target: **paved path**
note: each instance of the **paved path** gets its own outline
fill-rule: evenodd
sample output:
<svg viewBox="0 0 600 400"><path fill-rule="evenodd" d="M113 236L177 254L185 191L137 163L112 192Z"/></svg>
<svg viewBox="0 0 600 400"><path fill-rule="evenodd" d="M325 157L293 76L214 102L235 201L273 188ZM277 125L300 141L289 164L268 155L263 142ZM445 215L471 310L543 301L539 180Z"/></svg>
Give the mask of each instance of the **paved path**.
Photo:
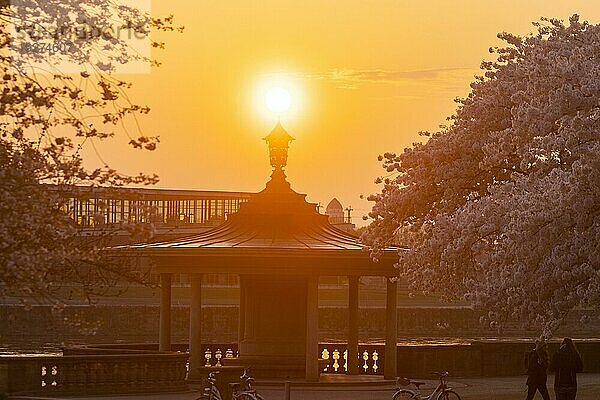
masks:
<svg viewBox="0 0 600 400"><path fill-rule="evenodd" d="M486 378L459 378L450 380L450 384L461 396L462 400L522 400L526 398L525 387L526 376L516 377ZM292 386L291 400L390 400L394 391L393 384L373 385L366 383L362 385L345 385ZM577 400L600 400L600 374L578 374L579 387ZM93 400L193 400L199 397L200 392L188 392L159 395L129 396L94 396ZM283 387L258 385L257 387L266 400L284 400ZM555 398L552 388L553 377L551 375L548 381L551 399ZM427 381L428 385L422 389L424 393L430 391L435 381ZM69 400L90 400L90 397L70 397ZM535 399L542 399L538 393ZM53 400L57 400L56 396Z"/></svg>
<svg viewBox="0 0 600 400"><path fill-rule="evenodd" d="M462 400L523 400L526 396L525 376L518 377L486 378L470 378L452 379L448 382L461 396ZM344 399L357 400L390 400L394 390L394 386L359 386L346 388L342 387L328 388L324 387L310 388L292 388L291 400L340 400ZM600 374L580 374L578 378L579 386L577 400L600 400ZM283 389L265 388L259 391L268 400L284 400ZM425 381L429 383L421 389L423 394L429 394L433 389L437 381ZM551 393L551 400L555 398L552 388L553 376L548 379L548 386ZM535 399L542 399L538 393Z"/></svg>

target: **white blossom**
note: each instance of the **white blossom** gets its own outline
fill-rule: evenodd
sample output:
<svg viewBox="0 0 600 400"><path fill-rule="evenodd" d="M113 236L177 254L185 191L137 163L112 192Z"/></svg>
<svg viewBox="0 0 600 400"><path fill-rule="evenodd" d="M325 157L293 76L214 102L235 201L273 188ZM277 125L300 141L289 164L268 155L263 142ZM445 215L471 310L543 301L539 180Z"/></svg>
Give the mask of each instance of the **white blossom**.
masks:
<svg viewBox="0 0 600 400"><path fill-rule="evenodd" d="M416 144L400 154L387 153L381 159L387 171L396 170L397 178L384 185L381 193L370 197L375 202L370 217L374 220L362 238L376 250L395 243L411 248L400 254L398 266L400 275L407 279L413 290L438 292L448 299L465 298L486 313L483 321L491 326L500 326L509 319L536 327L548 335L571 309L583 307L598 310L600 301L600 26L582 22L575 14L566 25L560 21L544 19L537 24L538 32L525 38L503 33L498 36L508 43L508 47L491 49L498 56L494 62L482 62L484 75L471 84L472 92L462 99L449 127L431 134L426 144Z"/></svg>

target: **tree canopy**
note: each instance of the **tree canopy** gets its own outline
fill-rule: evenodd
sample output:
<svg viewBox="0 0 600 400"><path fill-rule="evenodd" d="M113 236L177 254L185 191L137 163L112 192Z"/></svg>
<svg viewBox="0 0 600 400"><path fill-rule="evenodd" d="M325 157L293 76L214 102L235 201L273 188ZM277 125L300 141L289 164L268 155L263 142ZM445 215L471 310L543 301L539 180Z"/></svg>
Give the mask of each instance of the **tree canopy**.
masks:
<svg viewBox="0 0 600 400"><path fill-rule="evenodd" d="M504 47L489 48L496 60L482 62L483 75L476 78L467 97L457 100L458 107L448 126L434 133L422 132L428 138L425 143L417 143L398 154L388 152L379 158L389 177L377 180L384 185L381 193L371 196L374 205L369 215L373 220L363 238L375 251L391 244L403 245L398 264L400 276L407 280L412 290L428 293L435 291L447 299L467 299L483 312L485 324L501 327L506 320L517 320L551 333L568 312L576 308L600 308L600 26L582 22L574 14L567 23L553 19L543 19L535 24L537 32L524 37L506 33L497 35L506 43Z"/></svg>
<svg viewBox="0 0 600 400"><path fill-rule="evenodd" d="M157 181L156 175L143 173L128 175L106 165L91 168L84 161L81 151L88 147L93 150L99 141L109 140L119 134L129 135L129 143L134 149L155 150L159 137L140 131L137 118L149 112L149 108L132 101L127 94L131 84L117 77L117 67L137 60L157 66L158 62L132 48L127 41L125 31L150 41L152 48L161 49L164 43L149 40L149 32L182 30L173 25L173 18L154 18L144 11L115 0L101 0L90 2L71 0L19 0L0 3L0 296L11 295L58 301L56 283L76 283L82 285L85 295L102 292L116 279L139 279L141 274L129 264L109 261L98 252L99 241L78 236L69 216L65 201L75 184L118 186L126 184L150 184ZM62 72L65 65L76 66L77 71Z"/></svg>

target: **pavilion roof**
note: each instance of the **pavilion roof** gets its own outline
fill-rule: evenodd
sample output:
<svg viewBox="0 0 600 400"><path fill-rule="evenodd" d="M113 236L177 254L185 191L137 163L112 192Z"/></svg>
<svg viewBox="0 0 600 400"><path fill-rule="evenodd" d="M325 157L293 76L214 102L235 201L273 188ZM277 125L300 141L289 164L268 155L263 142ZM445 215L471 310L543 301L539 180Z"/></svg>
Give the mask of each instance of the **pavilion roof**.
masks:
<svg viewBox="0 0 600 400"><path fill-rule="evenodd" d="M398 248L385 249L378 256L380 262L375 264L357 237L330 225L328 216L319 214L316 204L307 202L306 195L295 192L287 180L282 168L286 163L272 163L274 170L264 190L251 196L248 201L240 205L238 212L230 215L224 223L208 231L191 236L160 242L132 245L125 248L153 257L160 271L191 271L235 273L315 273L337 275L394 275Z"/></svg>
<svg viewBox="0 0 600 400"><path fill-rule="evenodd" d="M153 250L166 249L207 249L212 248L251 249L337 250L351 250L362 251L364 247L357 237L330 225L327 216L318 213L316 204L307 202L304 195L293 191L282 170L275 170L265 189L253 196L248 202L241 204L238 212L229 215L227 220L219 226L200 234L168 241L134 245L133 248Z"/></svg>

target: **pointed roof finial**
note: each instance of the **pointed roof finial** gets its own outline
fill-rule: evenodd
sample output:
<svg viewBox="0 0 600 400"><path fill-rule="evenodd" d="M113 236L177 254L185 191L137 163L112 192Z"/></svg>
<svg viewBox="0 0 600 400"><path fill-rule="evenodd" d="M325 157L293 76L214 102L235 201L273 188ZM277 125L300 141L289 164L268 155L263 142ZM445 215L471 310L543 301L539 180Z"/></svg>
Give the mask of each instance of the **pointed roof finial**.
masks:
<svg viewBox="0 0 600 400"><path fill-rule="evenodd" d="M290 142L295 139L282 127L280 119L269 135L262 139L269 144L269 152L271 165L276 169L283 169L287 164L287 154Z"/></svg>

